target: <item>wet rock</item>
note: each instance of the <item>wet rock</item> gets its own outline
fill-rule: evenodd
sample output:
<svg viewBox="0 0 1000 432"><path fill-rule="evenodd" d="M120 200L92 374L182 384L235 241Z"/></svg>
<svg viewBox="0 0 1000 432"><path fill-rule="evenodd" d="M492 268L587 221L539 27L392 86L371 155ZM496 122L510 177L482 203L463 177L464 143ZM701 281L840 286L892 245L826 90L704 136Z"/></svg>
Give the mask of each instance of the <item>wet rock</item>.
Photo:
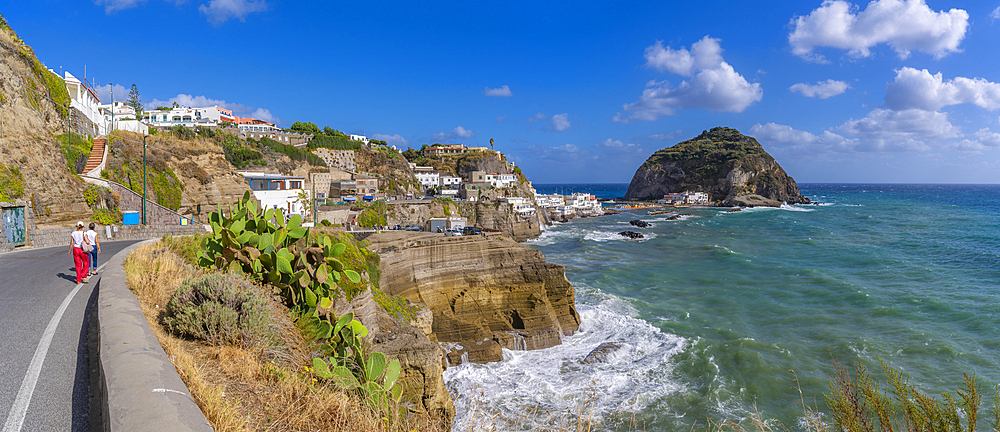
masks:
<svg viewBox="0 0 1000 432"><path fill-rule="evenodd" d="M726 210L726 213L734 213L742 211L744 209L741 207L737 207L733 208Z"/></svg>
<svg viewBox="0 0 1000 432"><path fill-rule="evenodd" d="M561 334L558 330L552 329L542 329L544 330L520 331L521 330L504 332L495 334L493 339L499 343L504 348L512 350L534 350L547 348L561 344Z"/></svg>
<svg viewBox="0 0 1000 432"><path fill-rule="evenodd" d="M483 341L456 345L446 349L446 356L449 367L459 365L467 361L474 363L487 363L499 361L503 359L501 346L495 339L488 339Z"/></svg>
<svg viewBox="0 0 1000 432"><path fill-rule="evenodd" d="M602 363L606 363L611 355L618 351L622 346L622 344L614 342L606 342L601 344L589 353L581 362L582 364Z"/></svg>
<svg viewBox="0 0 1000 432"><path fill-rule="evenodd" d="M649 227L649 223L646 222L641 220L633 220L629 222L630 225L635 226L639 228L645 228Z"/></svg>
<svg viewBox="0 0 1000 432"><path fill-rule="evenodd" d="M631 239L640 239L645 237L640 233L639 233L632 231L623 231L618 233L618 234Z"/></svg>

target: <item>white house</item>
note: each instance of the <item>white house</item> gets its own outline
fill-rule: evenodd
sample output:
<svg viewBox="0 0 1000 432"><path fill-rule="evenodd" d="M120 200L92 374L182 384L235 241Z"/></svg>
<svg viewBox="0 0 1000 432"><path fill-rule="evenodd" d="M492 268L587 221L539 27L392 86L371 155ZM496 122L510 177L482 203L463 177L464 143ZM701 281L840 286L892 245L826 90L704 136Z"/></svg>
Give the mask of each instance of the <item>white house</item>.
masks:
<svg viewBox="0 0 1000 432"><path fill-rule="evenodd" d="M548 194L550 195L536 193L534 197L536 205L543 208L553 208L566 205L566 201L564 196L557 194Z"/></svg>
<svg viewBox="0 0 1000 432"><path fill-rule="evenodd" d="M486 181L491 183L495 188L504 188L514 186L516 182L516 176L513 174L487 174L485 177Z"/></svg>
<svg viewBox="0 0 1000 432"><path fill-rule="evenodd" d="M567 197L567 205L572 208L586 215L594 216L603 215L603 209L601 203L597 200L595 195L583 193L573 193L571 196Z"/></svg>
<svg viewBox="0 0 1000 432"><path fill-rule="evenodd" d="M98 129L97 134L102 135L106 134L106 131L102 129L104 119L100 112L100 101L94 90L89 87L86 83L80 80L67 71L64 71L64 79L71 101L71 106L85 115Z"/></svg>
<svg viewBox="0 0 1000 432"><path fill-rule="evenodd" d="M463 178L449 175L440 175L438 184L443 188L446 187L452 187L452 186L457 188L462 182L462 179Z"/></svg>
<svg viewBox="0 0 1000 432"><path fill-rule="evenodd" d="M182 107L172 108L169 110L155 110L143 113L143 121L153 126L162 127L171 127L175 125L182 125L187 127L204 126L215 126L222 122L235 122L236 118L233 115L232 111L215 105L215 106L200 108Z"/></svg>
<svg viewBox="0 0 1000 432"><path fill-rule="evenodd" d="M498 199L502 203L507 203L511 204L514 210L521 215L529 215L534 214L535 206L529 202L527 198L521 197L504 197Z"/></svg>
<svg viewBox="0 0 1000 432"><path fill-rule="evenodd" d="M370 141L369 140L366 136L362 135L358 135L353 134L349 135L350 140L358 141L362 142L366 144Z"/></svg>
<svg viewBox="0 0 1000 432"><path fill-rule="evenodd" d="M119 130L134 132L144 134L148 134L148 126L136 118L136 114L133 108L123 101L115 101L111 104L103 104L98 107L102 115L102 125L107 134L112 131Z"/></svg>
<svg viewBox="0 0 1000 432"><path fill-rule="evenodd" d="M305 217L307 216L305 206L300 201L299 192L311 193L308 189L304 189L305 177L289 176L258 172L239 172L246 179L255 198L261 202L262 208L282 209L285 215L299 214Z"/></svg>
<svg viewBox="0 0 1000 432"><path fill-rule="evenodd" d="M440 175L438 172L422 171L416 171L414 175L415 175L418 181L425 189L430 188L439 187Z"/></svg>

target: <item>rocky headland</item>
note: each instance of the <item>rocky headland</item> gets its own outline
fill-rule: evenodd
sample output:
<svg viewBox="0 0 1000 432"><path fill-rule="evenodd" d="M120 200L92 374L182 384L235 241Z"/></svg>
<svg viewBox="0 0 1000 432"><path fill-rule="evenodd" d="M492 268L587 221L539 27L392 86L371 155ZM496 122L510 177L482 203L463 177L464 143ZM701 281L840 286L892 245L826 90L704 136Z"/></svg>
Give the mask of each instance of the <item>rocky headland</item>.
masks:
<svg viewBox="0 0 1000 432"><path fill-rule="evenodd" d="M779 206L783 203L809 203L808 199L802 196L795 182L753 137L745 136L735 129L723 127L716 127L694 138L655 152L636 171L625 196L626 199L661 199L665 194L687 192L707 192L711 201L724 206Z"/></svg>

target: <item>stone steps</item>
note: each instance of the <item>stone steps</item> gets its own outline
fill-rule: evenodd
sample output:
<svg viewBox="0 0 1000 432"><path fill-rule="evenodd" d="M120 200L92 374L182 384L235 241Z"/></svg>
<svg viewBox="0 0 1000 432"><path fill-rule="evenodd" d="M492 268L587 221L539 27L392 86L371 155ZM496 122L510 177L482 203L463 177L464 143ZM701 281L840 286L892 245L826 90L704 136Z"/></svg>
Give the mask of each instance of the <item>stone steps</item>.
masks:
<svg viewBox="0 0 1000 432"><path fill-rule="evenodd" d="M102 137L94 138L93 146L91 153L83 172L85 173L89 173L99 167L103 161L106 144L106 138Z"/></svg>

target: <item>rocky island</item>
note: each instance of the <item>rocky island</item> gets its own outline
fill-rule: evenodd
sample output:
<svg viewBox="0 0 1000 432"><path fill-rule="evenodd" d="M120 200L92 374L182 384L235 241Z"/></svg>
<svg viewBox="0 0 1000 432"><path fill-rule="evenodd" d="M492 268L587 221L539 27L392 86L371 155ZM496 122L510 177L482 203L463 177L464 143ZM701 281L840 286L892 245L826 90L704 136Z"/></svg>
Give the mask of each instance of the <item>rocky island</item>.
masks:
<svg viewBox="0 0 1000 432"><path fill-rule="evenodd" d="M630 183L625 199L661 199L665 194L685 192L704 192L709 194L710 200L724 206L779 206L783 203L794 204L809 203L808 199L802 196L795 182L753 137L745 136L735 129L724 127L716 127L694 138L655 152L639 167Z"/></svg>

